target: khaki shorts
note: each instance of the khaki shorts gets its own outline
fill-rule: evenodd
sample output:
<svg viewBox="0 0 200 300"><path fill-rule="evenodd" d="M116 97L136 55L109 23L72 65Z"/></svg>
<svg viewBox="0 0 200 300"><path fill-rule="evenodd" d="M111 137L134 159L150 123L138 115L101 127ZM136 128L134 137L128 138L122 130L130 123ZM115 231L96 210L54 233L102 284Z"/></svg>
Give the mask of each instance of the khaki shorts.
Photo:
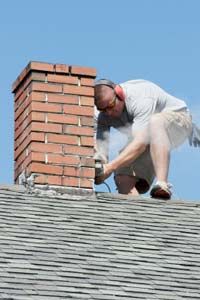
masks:
<svg viewBox="0 0 200 300"><path fill-rule="evenodd" d="M187 139L191 132L192 128L192 120L191 116L188 112L184 111L174 112L176 111L164 111L158 114L164 118L164 122L171 146L172 150L180 145ZM144 193L148 191L149 188L153 182L155 175L154 169L150 153L150 147L147 147L144 153L141 154L133 163L126 167L121 168L115 171L115 175L127 175L136 177L137 181L136 187L140 193ZM122 149L120 152L124 150ZM137 186L138 183L138 188Z"/></svg>

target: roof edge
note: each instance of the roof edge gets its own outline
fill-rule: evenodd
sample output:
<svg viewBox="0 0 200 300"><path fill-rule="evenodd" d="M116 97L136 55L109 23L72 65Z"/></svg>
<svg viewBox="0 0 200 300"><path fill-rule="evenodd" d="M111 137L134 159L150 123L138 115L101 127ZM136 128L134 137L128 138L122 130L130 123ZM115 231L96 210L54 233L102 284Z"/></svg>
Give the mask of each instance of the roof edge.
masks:
<svg viewBox="0 0 200 300"><path fill-rule="evenodd" d="M39 189L42 192L40 193L45 193L45 191L48 196L52 193L56 193L58 197L60 195L63 197L64 194L69 195L75 194L81 196L91 196L101 200L107 200L111 201L122 200L122 201L126 200L136 202L142 202L148 204L169 205L178 205L196 207L200 207L200 201L196 200L179 200L175 199L169 200L168 201L155 199L149 197L141 196L135 196L118 194L112 193L100 192L89 194L81 194L77 192L79 191L70 190L69 188L57 189L53 187L49 187L44 190L45 189L40 189L36 187L32 189L26 187L22 185L16 184L0 184L0 193L3 191L7 191L21 193L27 193L38 194Z"/></svg>

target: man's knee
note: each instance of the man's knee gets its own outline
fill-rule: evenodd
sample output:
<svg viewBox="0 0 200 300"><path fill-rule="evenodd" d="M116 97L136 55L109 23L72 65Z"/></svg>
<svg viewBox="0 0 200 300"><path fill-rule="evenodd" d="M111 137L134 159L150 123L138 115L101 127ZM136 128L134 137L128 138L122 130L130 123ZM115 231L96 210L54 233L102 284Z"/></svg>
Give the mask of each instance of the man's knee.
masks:
<svg viewBox="0 0 200 300"><path fill-rule="evenodd" d="M150 186L148 182L144 179L141 179L137 180L136 177L128 175L121 174L117 174L114 178L117 188L118 192L121 194L129 194L133 193L133 189L134 190L140 194L144 194L145 193L149 190ZM135 195L135 192L134 193Z"/></svg>
<svg viewBox="0 0 200 300"><path fill-rule="evenodd" d="M117 189L120 194L129 194L131 190L135 187L136 182L136 178L133 176L122 174L116 174L114 177L115 182Z"/></svg>

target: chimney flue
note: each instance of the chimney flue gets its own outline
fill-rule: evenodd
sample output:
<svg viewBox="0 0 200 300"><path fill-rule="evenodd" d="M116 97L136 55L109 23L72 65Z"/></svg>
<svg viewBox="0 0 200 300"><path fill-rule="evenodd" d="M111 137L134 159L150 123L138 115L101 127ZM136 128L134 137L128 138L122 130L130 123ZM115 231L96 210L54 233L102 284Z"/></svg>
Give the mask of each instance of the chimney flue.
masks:
<svg viewBox="0 0 200 300"><path fill-rule="evenodd" d="M34 184L39 185L60 186L75 189L80 189L93 190L95 173L93 156L94 152L94 80L96 76L96 70L93 68L73 66L69 66L64 64L53 64L38 62L30 62L22 72L14 83L12 87L15 99L15 182L20 183L20 178L33 178Z"/></svg>

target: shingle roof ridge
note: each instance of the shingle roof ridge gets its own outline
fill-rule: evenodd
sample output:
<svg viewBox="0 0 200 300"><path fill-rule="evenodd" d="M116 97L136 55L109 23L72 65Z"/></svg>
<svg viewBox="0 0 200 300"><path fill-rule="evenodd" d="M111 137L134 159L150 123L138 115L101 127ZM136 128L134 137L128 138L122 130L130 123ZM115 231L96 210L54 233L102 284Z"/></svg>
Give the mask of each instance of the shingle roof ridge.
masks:
<svg viewBox="0 0 200 300"><path fill-rule="evenodd" d="M200 207L200 200L193 200L175 199L167 200L155 199L151 198L148 196L137 196L125 195L109 193L101 193L103 192L95 194L97 195L95 196L100 199L107 199L116 201L117 200L129 200L134 201L132 200L142 203L151 204L164 205L162 204L169 205L167 204L174 205L182 205L189 206Z"/></svg>
<svg viewBox="0 0 200 300"><path fill-rule="evenodd" d="M0 194L4 191L17 193L20 194L29 194L34 195L40 197L47 197L51 198L54 197L59 198L63 198L67 199L67 197L74 198L72 199L80 201L86 199L90 199L95 198L102 201L109 202L123 201L123 203L127 203L132 202L144 205L157 205L155 206L164 205L177 206L196 207L200 207L200 201L190 200L182 200L173 199L168 201L153 199L149 197L145 196L136 196L126 195L111 193L99 192L89 195L79 195L68 193L64 191L57 192L52 190L46 190L41 191L37 189L33 189L31 190L22 185L10 184L0 184Z"/></svg>

